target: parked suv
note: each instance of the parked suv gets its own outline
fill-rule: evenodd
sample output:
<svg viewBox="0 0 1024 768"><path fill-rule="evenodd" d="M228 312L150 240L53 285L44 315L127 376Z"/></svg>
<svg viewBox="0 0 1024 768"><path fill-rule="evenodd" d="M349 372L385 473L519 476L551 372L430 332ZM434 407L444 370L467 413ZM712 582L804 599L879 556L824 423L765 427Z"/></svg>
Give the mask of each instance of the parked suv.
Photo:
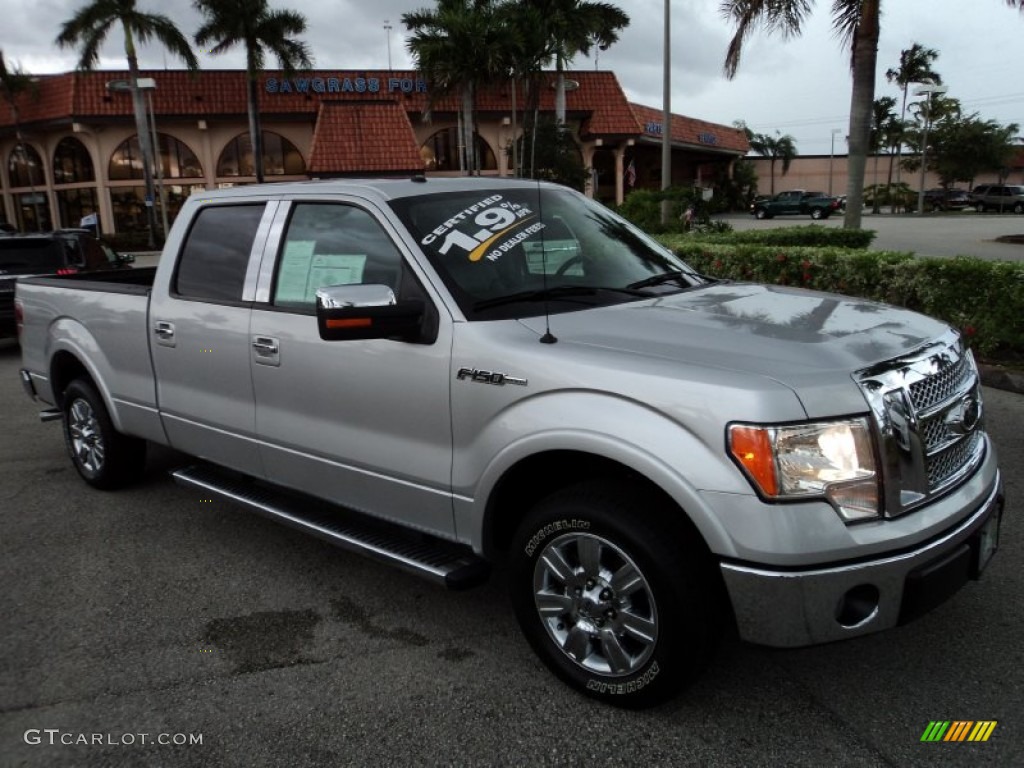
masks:
<svg viewBox="0 0 1024 768"><path fill-rule="evenodd" d="M971 195L972 203L979 212L991 211L1002 212L1024 213L1024 185L996 184L989 185L979 185Z"/></svg>
<svg viewBox="0 0 1024 768"><path fill-rule="evenodd" d="M945 189L940 187L925 191L924 198L925 209L934 211L955 210L961 210L972 204L968 193L961 189Z"/></svg>
<svg viewBox="0 0 1024 768"><path fill-rule="evenodd" d="M53 232L27 235L13 234L0 238L0 337L13 335L16 328L14 306L15 281L21 276L60 275L124 268L135 259L131 256L119 254L84 229L66 229Z"/></svg>

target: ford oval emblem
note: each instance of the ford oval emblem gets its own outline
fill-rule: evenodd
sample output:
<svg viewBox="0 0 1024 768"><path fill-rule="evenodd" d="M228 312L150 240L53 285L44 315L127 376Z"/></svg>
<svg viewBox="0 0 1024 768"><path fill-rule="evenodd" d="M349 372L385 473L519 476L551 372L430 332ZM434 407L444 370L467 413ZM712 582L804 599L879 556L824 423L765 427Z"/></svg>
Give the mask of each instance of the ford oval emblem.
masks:
<svg viewBox="0 0 1024 768"><path fill-rule="evenodd" d="M946 417L946 425L950 432L957 435L966 435L971 433L978 425L981 419L982 411L981 403L976 394L972 392L964 396L957 405L950 410Z"/></svg>

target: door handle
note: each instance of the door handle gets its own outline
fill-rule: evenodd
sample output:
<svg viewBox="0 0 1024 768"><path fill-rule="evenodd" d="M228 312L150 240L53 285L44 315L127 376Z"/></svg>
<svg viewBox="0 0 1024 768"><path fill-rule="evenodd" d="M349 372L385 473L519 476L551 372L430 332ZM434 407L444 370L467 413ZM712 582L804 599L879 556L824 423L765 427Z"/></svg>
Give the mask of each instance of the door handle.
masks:
<svg viewBox="0 0 1024 768"><path fill-rule="evenodd" d="M278 343L273 339L261 337L258 337L253 340L252 345L258 354L266 356L277 354L279 350Z"/></svg>
<svg viewBox="0 0 1024 768"><path fill-rule="evenodd" d="M158 321L154 323L153 331L159 342L166 346L175 346L175 331L173 323L165 321Z"/></svg>

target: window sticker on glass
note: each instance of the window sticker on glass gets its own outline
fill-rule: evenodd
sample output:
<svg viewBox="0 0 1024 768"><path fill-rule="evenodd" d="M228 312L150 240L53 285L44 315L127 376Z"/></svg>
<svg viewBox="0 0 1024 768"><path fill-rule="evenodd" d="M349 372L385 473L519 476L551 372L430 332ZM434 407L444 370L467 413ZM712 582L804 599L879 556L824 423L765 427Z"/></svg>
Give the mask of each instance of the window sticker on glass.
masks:
<svg viewBox="0 0 1024 768"><path fill-rule="evenodd" d="M363 274L367 258L366 254L322 254L314 256L311 267L309 284L306 297L308 301L312 301L318 288L323 286L360 284L363 279Z"/></svg>
<svg viewBox="0 0 1024 768"><path fill-rule="evenodd" d="M316 245L315 241L290 241L286 243L276 289L275 300L280 303L304 302L306 298L313 254Z"/></svg>
<svg viewBox="0 0 1024 768"><path fill-rule="evenodd" d="M440 244L434 246L442 256L466 254L470 261L476 262L486 257L490 261L497 261L504 253L545 228L545 224L536 220L536 215L524 204L504 200L502 195L497 193L467 207L436 227L420 241L425 246L435 244L440 239Z"/></svg>

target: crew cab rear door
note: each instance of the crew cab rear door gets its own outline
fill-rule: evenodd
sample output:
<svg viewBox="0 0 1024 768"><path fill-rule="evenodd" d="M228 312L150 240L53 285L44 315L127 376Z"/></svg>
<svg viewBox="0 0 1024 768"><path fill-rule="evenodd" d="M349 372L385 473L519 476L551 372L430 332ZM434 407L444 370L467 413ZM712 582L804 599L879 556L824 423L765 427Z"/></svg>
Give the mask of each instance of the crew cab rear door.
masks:
<svg viewBox="0 0 1024 768"><path fill-rule="evenodd" d="M149 321L150 344L162 423L172 447L258 477L263 474L255 432L255 410L250 362L250 333L251 305L259 262L277 203L254 201L202 206L190 223L169 281L157 281L152 294Z"/></svg>
<svg viewBox="0 0 1024 768"><path fill-rule="evenodd" d="M348 507L444 535L452 533L450 383L451 320L425 290L386 218L375 208L359 199L342 199L281 201L259 279L251 332L257 427L268 479ZM432 337L417 343L385 339L325 341L320 338L315 311L315 291L323 285L387 285L399 299L421 298L434 319Z"/></svg>

